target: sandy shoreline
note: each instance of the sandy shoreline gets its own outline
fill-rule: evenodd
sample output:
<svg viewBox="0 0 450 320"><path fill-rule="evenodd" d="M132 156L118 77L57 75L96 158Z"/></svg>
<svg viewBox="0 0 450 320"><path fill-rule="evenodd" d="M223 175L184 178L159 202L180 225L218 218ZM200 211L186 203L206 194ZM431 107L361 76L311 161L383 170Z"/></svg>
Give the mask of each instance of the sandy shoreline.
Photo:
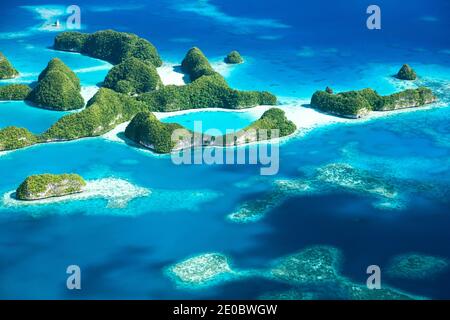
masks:
<svg viewBox="0 0 450 320"><path fill-rule="evenodd" d="M181 86L186 84L186 75L179 70L180 65L175 63L164 62L163 65L157 68L157 71L164 85L176 85Z"/></svg>
<svg viewBox="0 0 450 320"><path fill-rule="evenodd" d="M154 112L155 116L160 120L170 117L201 112L222 112L249 113L253 118L258 119L267 109L276 108L282 109L285 113L287 118L295 124L297 129L292 135L278 139L284 141L297 136L301 136L316 128L338 123L355 124L371 121L375 119L388 117L403 113L407 113L432 109L440 105L435 103L425 107L415 108L408 108L391 111L372 111L366 117L358 119L353 119L343 118L323 113L309 107L304 106L308 102L305 100L297 100L296 103L274 106L262 105L244 109L233 109L213 108L193 109L168 112ZM112 130L101 136L105 139L112 141L125 143L118 135L124 132L130 121L127 121L118 125ZM254 142L257 143L267 143L267 141Z"/></svg>

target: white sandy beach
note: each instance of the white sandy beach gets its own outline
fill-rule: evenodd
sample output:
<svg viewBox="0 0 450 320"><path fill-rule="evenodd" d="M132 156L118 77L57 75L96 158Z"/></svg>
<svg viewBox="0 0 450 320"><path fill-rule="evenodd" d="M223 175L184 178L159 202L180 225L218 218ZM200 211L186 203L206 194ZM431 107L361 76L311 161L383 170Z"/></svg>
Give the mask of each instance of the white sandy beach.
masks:
<svg viewBox="0 0 450 320"><path fill-rule="evenodd" d="M84 86L82 87L81 88L81 95L83 98L85 102L85 104L95 95L100 88L97 86Z"/></svg>
<svg viewBox="0 0 450 320"><path fill-rule="evenodd" d="M172 63L164 62L162 66L157 68L157 71L164 85L179 85L177 86L185 85L185 74L180 71L176 68L180 66L178 64Z"/></svg>

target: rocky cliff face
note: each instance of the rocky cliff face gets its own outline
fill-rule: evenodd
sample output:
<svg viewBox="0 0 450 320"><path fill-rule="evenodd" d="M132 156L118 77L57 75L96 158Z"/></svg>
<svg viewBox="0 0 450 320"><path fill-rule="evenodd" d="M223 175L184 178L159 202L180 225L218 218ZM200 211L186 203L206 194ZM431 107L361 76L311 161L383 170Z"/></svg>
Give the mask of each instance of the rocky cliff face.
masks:
<svg viewBox="0 0 450 320"><path fill-rule="evenodd" d="M0 79L9 79L17 77L19 73L18 72L11 64L7 58L0 52Z"/></svg>
<svg viewBox="0 0 450 320"><path fill-rule="evenodd" d="M23 183L19 187L16 191L16 198L20 200L35 200L53 197L58 197L81 192L86 184L81 176L74 174L62 174L58 175L50 174L43 174L39 175L28 176Z"/></svg>

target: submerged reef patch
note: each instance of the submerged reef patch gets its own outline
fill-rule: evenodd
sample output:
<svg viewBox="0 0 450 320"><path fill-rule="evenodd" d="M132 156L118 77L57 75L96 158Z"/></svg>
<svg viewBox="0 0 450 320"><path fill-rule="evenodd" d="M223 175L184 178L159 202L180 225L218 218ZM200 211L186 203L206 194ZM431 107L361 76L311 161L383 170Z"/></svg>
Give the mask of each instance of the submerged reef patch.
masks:
<svg viewBox="0 0 450 320"><path fill-rule="evenodd" d="M167 268L166 272L168 276L176 281L179 286L198 287L208 286L209 285L224 281L230 278L234 275L237 275L231 268L229 264L229 260L225 255L218 253L205 253L187 259Z"/></svg>
<svg viewBox="0 0 450 320"><path fill-rule="evenodd" d="M232 213L227 216L227 220L238 223L242 223L255 222L261 220L265 215L291 197L318 194L322 194L334 192L341 189L351 192L375 196L373 206L383 210L390 210L403 209L404 205L403 200L398 193L396 188L388 180L364 170L355 168L345 163L332 163L327 165L320 167L312 173L307 178L287 179L280 179L272 181L272 189L266 192L262 193L259 197L244 201Z"/></svg>
<svg viewBox="0 0 450 320"><path fill-rule="evenodd" d="M345 163L333 163L318 169L317 179L320 181L344 188L354 191L368 193L387 198L394 198L397 193L392 185L389 184L381 178L377 177L370 173L363 170L358 170Z"/></svg>
<svg viewBox="0 0 450 320"><path fill-rule="evenodd" d="M339 250L333 247L327 246L314 246L305 249L299 252L280 259L276 262L270 271L271 276L289 283L302 284L306 284L312 282L321 282L336 281L340 267L341 269L342 256Z"/></svg>
<svg viewBox="0 0 450 320"><path fill-rule="evenodd" d="M450 265L448 260L443 258L432 256L415 253L411 253L407 254L401 255L393 258L389 265L387 273L389 277L394 278L417 280L421 279L432 278L446 270Z"/></svg>
<svg viewBox="0 0 450 320"><path fill-rule="evenodd" d="M179 288L188 289L198 289L221 284L228 281L240 280L251 277L280 282L290 286L286 290L271 291L261 295L258 299L295 300L333 299L374 300L394 300L425 299L424 297L420 297L409 294L383 284L382 289L372 290L365 285L358 283L340 274L343 258L341 251L335 247L323 245L317 245L304 248L300 251L275 260L271 263L271 267L267 269L251 270L237 270L231 267L229 257L220 253L204 253L186 259L164 269L165 274L176 283Z"/></svg>

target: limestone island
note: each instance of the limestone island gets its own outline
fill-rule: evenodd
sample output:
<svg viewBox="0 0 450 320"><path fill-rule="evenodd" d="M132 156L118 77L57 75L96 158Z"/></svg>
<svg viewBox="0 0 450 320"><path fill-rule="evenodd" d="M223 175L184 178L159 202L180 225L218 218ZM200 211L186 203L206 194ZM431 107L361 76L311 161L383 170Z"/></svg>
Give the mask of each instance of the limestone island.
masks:
<svg viewBox="0 0 450 320"><path fill-rule="evenodd" d="M158 67L162 65L162 61L155 47L150 42L131 33L119 32L112 30L103 30L90 34L71 31L58 34L54 41L54 49L58 50L82 53L89 56L107 61L115 65L120 63L126 59L133 57Z"/></svg>
<svg viewBox="0 0 450 320"><path fill-rule="evenodd" d="M58 58L54 58L49 62L47 66L40 74L38 78L38 83L34 89L30 93L26 99L41 107L61 111L79 109L84 106L84 101L80 92L80 81L76 74Z"/></svg>
<svg viewBox="0 0 450 320"><path fill-rule="evenodd" d="M369 88L355 91L351 91L334 94L328 90L326 91L316 91L311 98L311 106L327 113L347 118L360 118L366 116L372 111L389 111L407 108L420 107L435 101L436 99L431 90L425 87L420 87L416 89L408 89L400 92L385 96L381 96L375 91Z"/></svg>
<svg viewBox="0 0 450 320"><path fill-rule="evenodd" d="M239 64L244 62L244 60L238 51L234 50L233 50L225 57L224 62L228 64Z"/></svg>
<svg viewBox="0 0 450 320"><path fill-rule="evenodd" d="M0 86L0 101L2 101L23 100L27 98L30 93L32 89L27 85L23 84L10 84L8 85Z"/></svg>
<svg viewBox="0 0 450 320"><path fill-rule="evenodd" d="M12 126L8 126L0 130L0 151L19 149L36 144L39 140L37 136L36 136L27 129L25 128L20 128Z"/></svg>
<svg viewBox="0 0 450 320"><path fill-rule="evenodd" d="M416 73L408 64L404 64L398 72L396 76L398 79L405 80L415 80L417 77Z"/></svg>
<svg viewBox="0 0 450 320"><path fill-rule="evenodd" d="M296 128L295 124L286 118L283 110L275 108L268 110L256 121L245 128L234 133L223 136L211 136L193 132L176 123L164 123L160 121L151 112L142 112L136 115L127 127L125 131L125 136L134 142L158 153L167 153L178 150L202 146L215 146L219 147L239 145L259 141L270 140L272 130L278 130L279 137L287 136L295 132ZM178 140L173 141L172 135L176 129L179 134Z"/></svg>
<svg viewBox="0 0 450 320"><path fill-rule="evenodd" d="M82 192L86 184L82 177L76 174L41 174L37 175L33 175L26 178L16 190L15 197L20 200L35 200L44 199L52 197L59 197Z"/></svg>
<svg viewBox="0 0 450 320"><path fill-rule="evenodd" d="M275 105L278 101L273 94L263 91L241 91L230 88L224 78L213 69L208 60L198 48L191 48L182 62L182 69L190 76L191 82L183 86L170 85L164 86L155 74L138 75L137 70L143 66L142 61L149 67L141 70L154 70L155 65L148 65L149 61L154 61L143 58L150 57L151 50L147 43L137 40L136 36L128 36L122 37L121 33L107 31L93 34L98 41L97 36L104 41L115 41L115 36L125 39L130 38L135 45L142 44L142 52L135 48L129 53L129 59L120 59L115 69L108 74L106 84L114 89L102 87L89 101L82 111L63 116L41 135L34 135L25 129L12 127L0 130L0 145L3 150L16 149L38 143L71 140L102 135L113 129L119 124L129 121L140 112L162 111L161 112L213 107L232 109L239 109L261 105ZM61 68L66 78L73 78L61 62L52 60L47 69L41 74L39 84L29 96L35 97L45 86L41 84L52 72L48 70L54 67ZM57 36L56 42L66 39L65 41L78 37L78 33L69 32ZM273 116L264 118L256 125L276 125ZM286 127L282 128L282 132L293 131L293 124L286 122ZM165 146L159 152L168 152ZM105 58L112 59L107 55L100 55ZM165 140L167 136L163 134L161 140ZM161 124L159 129L168 127ZM15 137L21 141L13 141ZM67 43L63 48L69 48ZM62 48L60 43L57 47Z"/></svg>
<svg viewBox="0 0 450 320"><path fill-rule="evenodd" d="M11 79L16 77L20 74L19 73L12 65L6 57L1 51L0 54L0 80L7 79Z"/></svg>
<svg viewBox="0 0 450 320"><path fill-rule="evenodd" d="M160 89L162 86L162 82L154 64L149 64L137 58L131 57L114 66L108 73L103 83L103 86L114 90L114 91L129 95L135 95Z"/></svg>

